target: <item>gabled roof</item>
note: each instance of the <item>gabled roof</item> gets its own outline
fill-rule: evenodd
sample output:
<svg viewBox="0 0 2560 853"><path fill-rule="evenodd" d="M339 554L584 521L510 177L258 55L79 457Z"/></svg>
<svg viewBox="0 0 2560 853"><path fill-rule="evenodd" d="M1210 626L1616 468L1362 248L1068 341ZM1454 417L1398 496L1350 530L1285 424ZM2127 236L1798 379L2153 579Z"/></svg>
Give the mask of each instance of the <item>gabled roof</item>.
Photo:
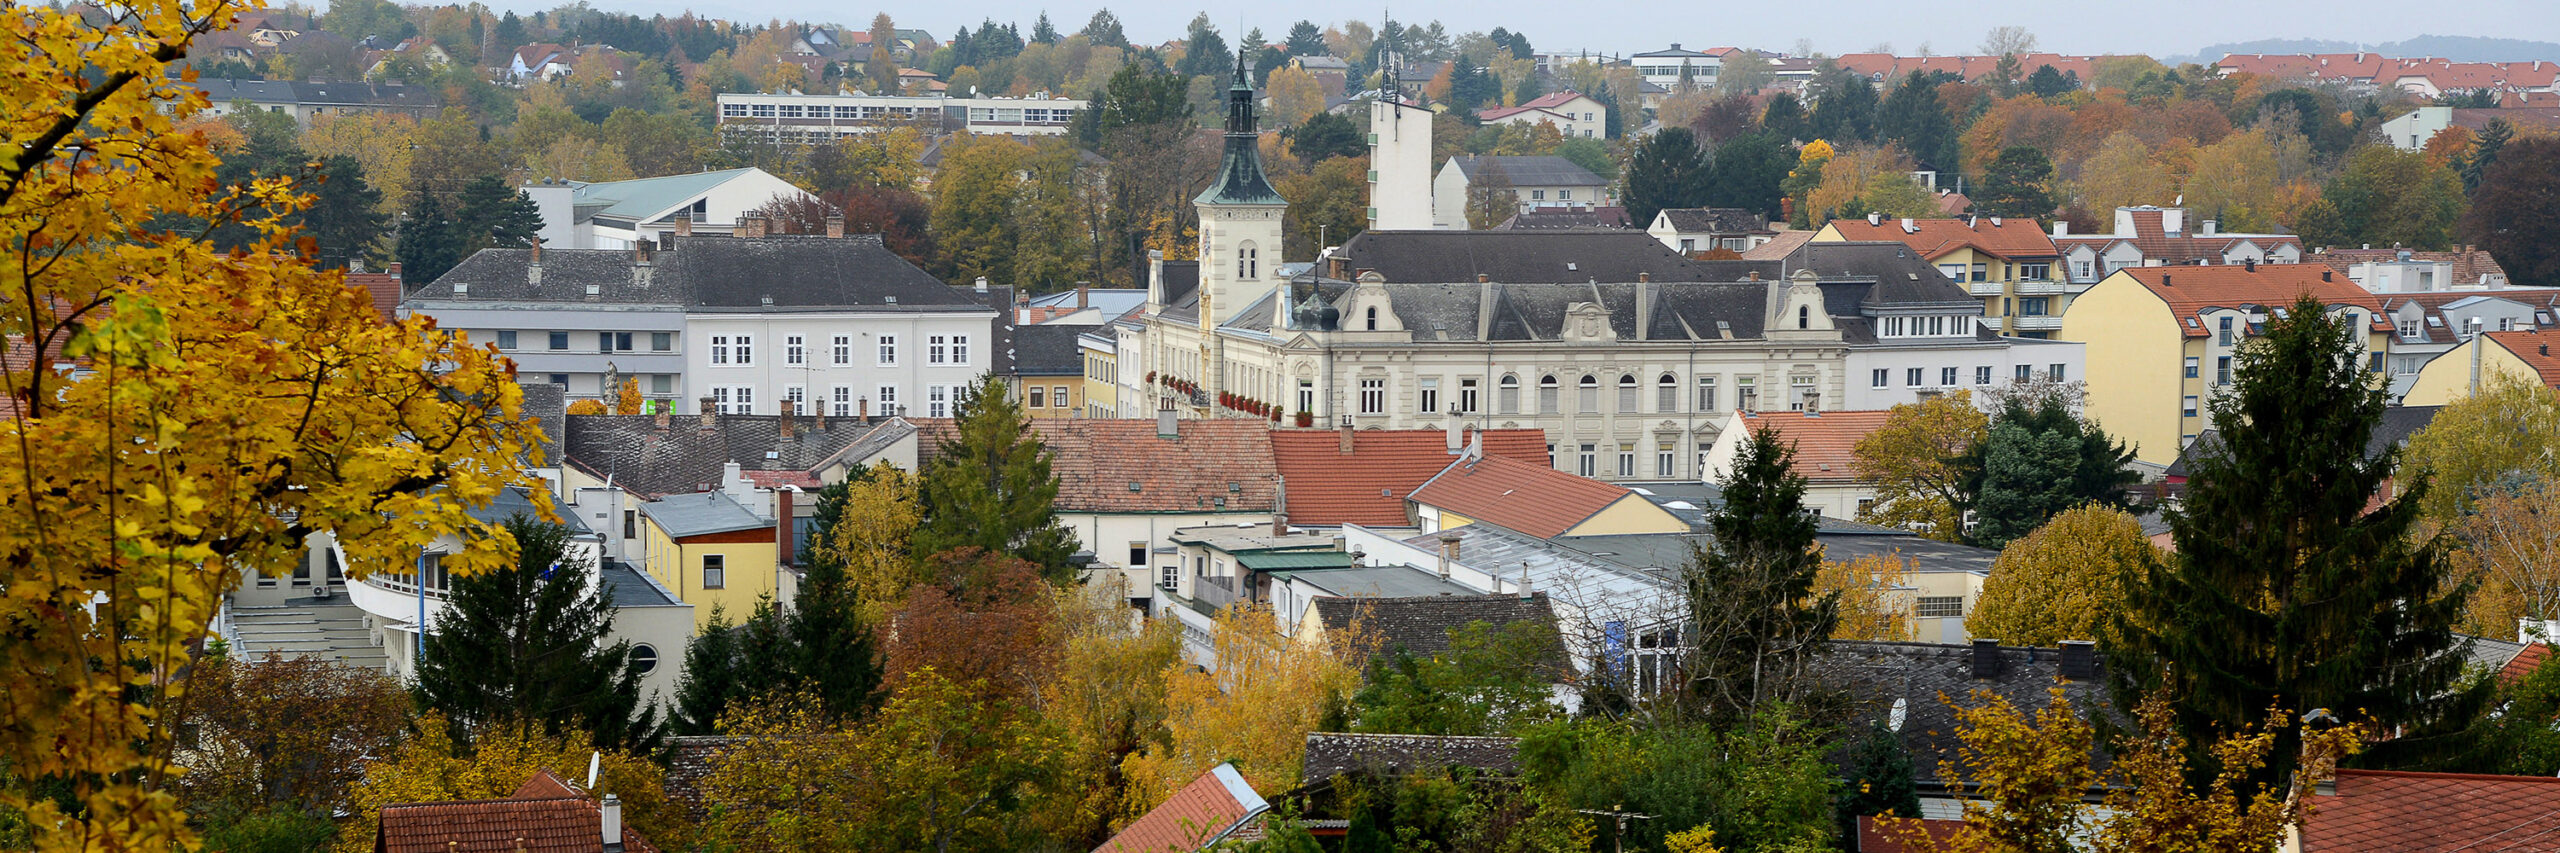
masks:
<svg viewBox="0 0 2560 853"><path fill-rule="evenodd" d="M617 181L576 183L572 185L572 204L587 216L599 215L638 222L654 221L731 181L763 173L755 166L735 169L710 171Z"/></svg>
<svg viewBox="0 0 2560 853"><path fill-rule="evenodd" d="M2506 332L2487 332L2486 336L2535 371L2540 381L2547 386L2560 387L2560 356L2551 355L2551 343L2560 342L2560 335L2543 336L2536 329Z"/></svg>
<svg viewBox="0 0 2560 853"><path fill-rule="evenodd" d="M2300 830L2301 853L2344 853L2348 851L2389 851L2393 853L2449 853L2460 850L2555 850L2552 836L2560 833L2560 778L2342 769L2337 772L2334 794L2314 797L2311 814Z"/></svg>
<svg viewBox="0 0 2560 853"><path fill-rule="evenodd" d="M1450 158L1449 167L1458 169L1470 183L1489 172L1498 172L1503 181L1512 186L1606 186L1609 182L1570 160L1555 155L1461 155Z"/></svg>
<svg viewBox="0 0 2560 853"><path fill-rule="evenodd" d="M1014 329L1014 367L1016 375L1023 377L1048 377L1081 376L1083 371L1082 354L1078 339L1089 327L1051 324L1020 325Z"/></svg>
<svg viewBox="0 0 2560 853"><path fill-rule="evenodd" d="M1933 260L1961 248L1970 248L2006 259L2050 258L2058 255L2054 242L2033 218L1975 217L1932 219L1835 219L1829 224L1844 238L1855 241L1893 241L1912 246L1922 257Z"/></svg>
<svg viewBox="0 0 2560 853"><path fill-rule="evenodd" d="M1541 464L1531 464L1498 457L1456 461L1412 493L1410 500L1475 520L1488 522L1537 537L1558 537L1633 494L1625 487L1573 475Z"/></svg>
<svg viewBox="0 0 2560 853"><path fill-rule="evenodd" d="M1277 507L1279 490L1272 448L1272 426L1252 418L1178 419L1176 438L1161 438L1154 419L1030 419L1030 430L1052 454L1052 472L1060 483L1055 505L1060 511L1104 513L1269 513ZM919 419L918 463L921 468L940 455L942 445L957 435L956 422L948 419Z"/></svg>
<svg viewBox="0 0 2560 853"><path fill-rule="evenodd" d="M1770 241L1741 252L1743 259L1753 261L1779 260L1787 257L1800 247L1810 242L1817 232L1799 229L1778 231Z"/></svg>
<svg viewBox="0 0 2560 853"><path fill-rule="evenodd" d="M1765 269L1764 276L1773 278L1780 274L1775 263L1762 266L1691 260L1642 231L1370 231L1354 236L1331 256L1336 278L1348 279L1360 271L1375 271L1387 282L1472 284L1481 276L1496 283L1632 283L1644 276L1655 282L1730 282L1746 278L1746 270Z"/></svg>
<svg viewBox="0 0 2560 853"><path fill-rule="evenodd" d="M1098 847L1093 853L1165 853L1202 850L1227 837L1236 827L1268 810L1268 804L1229 762L1222 762L1199 776Z"/></svg>
<svg viewBox="0 0 2560 853"><path fill-rule="evenodd" d="M2405 319L2412 305L2420 318L2416 336L2399 335L2397 343L2448 343L2461 341L2466 321L2480 317L2478 309L2492 301L2511 303L2529 311L2521 325L2548 329L2560 324L2560 288L2500 288L2492 290L2471 289L2409 293L2376 293L2376 297L2395 320Z"/></svg>
<svg viewBox="0 0 2560 853"><path fill-rule="evenodd" d="M1756 429L1764 427L1776 432L1781 441L1795 448L1793 471L1814 483L1840 483L1861 480L1856 470L1854 449L1858 442L1887 423L1892 413L1884 410L1826 411L1815 414L1793 411L1763 411L1743 414L1731 424L1731 428Z"/></svg>
<svg viewBox="0 0 2560 853"><path fill-rule="evenodd" d="M993 312L975 293L947 285L887 249L876 233L835 238L797 235L754 238L694 234L672 248L651 253L646 268L634 250L541 249L539 277L532 275L533 249L482 249L431 283L413 287L411 303L549 303L665 306L693 311L758 313L855 310L872 313ZM467 285L467 293L456 296L456 285Z"/></svg>
<svg viewBox="0 0 2560 853"><path fill-rule="evenodd" d="M1562 230L1595 231L1619 230L1628 227L1625 208L1617 206L1586 208L1540 208L1517 214L1487 230L1500 231L1558 231Z"/></svg>
<svg viewBox="0 0 2560 853"><path fill-rule="evenodd" d="M2103 252L2120 242L2130 243L2141 253L2144 263L2172 266L2191 266L2200 262L2223 263L2225 251L2244 241L2253 243L2269 251L2285 246L2301 249L2300 239L2292 235L2219 233L2212 235L2199 234L2194 224L2182 219L2180 232L2167 231L2168 209L2144 206L2118 209L2118 214L2132 225L2131 233L2069 234L2051 238L2057 249L2066 252L2085 246Z"/></svg>
<svg viewBox="0 0 2560 853"><path fill-rule="evenodd" d="M603 850L601 805L545 771L539 771L507 799L396 804L382 808L375 853L590 853ZM619 841L626 853L656 853L656 848L634 830L626 812Z"/></svg>
<svg viewBox="0 0 2560 853"><path fill-rule="evenodd" d="M394 268L387 272L349 272L345 276L348 285L362 288L367 291L378 313L388 322L397 322L396 310L403 296L403 282L396 263Z"/></svg>
<svg viewBox="0 0 2560 853"><path fill-rule="evenodd" d="M2471 248L2463 251L2433 252L2407 251L2409 261L2432 263L2450 263L2453 282L2445 283L2476 284L2489 275L2504 279L2507 274L2487 249ZM2325 264L2341 272L2349 272L2359 263L2399 263L2404 249L2350 249L2324 248L2304 256L2303 262Z"/></svg>
<svg viewBox="0 0 2560 853"><path fill-rule="evenodd" d="M1769 223L1757 213L1742 208L1665 208L1658 213L1673 230L1682 233L1743 234L1769 232Z"/></svg>
<svg viewBox="0 0 2560 853"><path fill-rule="evenodd" d="M810 415L793 415L791 440L781 438L782 415L717 414L710 429L702 428L699 416L670 416L663 430L654 415L569 415L565 430L566 460L641 497L700 492L719 487L726 463L735 462L751 480L761 473L790 475L777 483L808 486L815 473L838 464L860 464L913 431L913 426L898 418L821 418Z"/></svg>
<svg viewBox="0 0 2560 853"><path fill-rule="evenodd" d="M1361 430L1352 432L1352 449L1344 452L1339 431L1287 429L1270 432L1271 451L1277 471L1286 481L1288 522L1293 526L1335 526L1348 523L1379 527L1410 527L1403 501L1418 487L1448 466L1454 457L1447 451L1445 430ZM1545 432L1537 429L1496 429L1476 432L1487 454L1542 465L1546 462Z"/></svg>
<svg viewBox="0 0 2560 853"><path fill-rule="evenodd" d="M1466 768L1497 776L1515 776L1519 771L1518 738L1500 737L1326 732L1309 732L1305 749L1300 784L1311 785L1340 776L1361 773L1383 775L1435 772L1453 768Z"/></svg>
<svg viewBox="0 0 2560 853"><path fill-rule="evenodd" d="M2129 277L2168 304L2172 321L2178 323L2186 337L2205 337L2214 333L2204 322L2187 323L2205 310L2253 308L2261 310L2287 307L2305 293L2313 296L2329 307L2354 306L2366 310L2375 331L2392 330L2379 299L2334 270L2320 264L2263 264L2255 265L2144 266L2126 268L2115 274Z"/></svg>
<svg viewBox="0 0 2560 853"><path fill-rule="evenodd" d="M1450 649L1450 633L1481 621L1498 630L1517 622L1532 622L1549 639L1541 662L1549 675L1561 678L1571 671L1560 636L1555 633L1555 615L1544 592L1525 597L1517 594L1457 595L1393 598L1317 598L1312 604L1328 635L1353 629L1374 633L1379 646L1371 650L1371 660L1401 650L1423 660L1435 657Z"/></svg>

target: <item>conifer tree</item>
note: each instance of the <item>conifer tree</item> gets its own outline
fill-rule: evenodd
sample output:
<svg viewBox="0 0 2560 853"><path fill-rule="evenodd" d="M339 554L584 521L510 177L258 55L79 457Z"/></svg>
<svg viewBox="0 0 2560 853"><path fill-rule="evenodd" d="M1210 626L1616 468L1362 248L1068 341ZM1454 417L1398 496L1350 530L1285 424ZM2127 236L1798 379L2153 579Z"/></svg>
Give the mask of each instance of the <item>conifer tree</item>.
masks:
<svg viewBox="0 0 2560 853"><path fill-rule="evenodd" d="M989 375L961 392L953 415L956 433L923 468L920 495L923 519L912 536L913 553L919 560L957 548L972 546L1022 559L1041 567L1045 576L1058 583L1067 580L1068 559L1078 546L1073 533L1057 523L1053 506L1059 484L1051 469L1052 455L1030 431L1028 421L1000 378Z"/></svg>
<svg viewBox="0 0 2560 853"><path fill-rule="evenodd" d="M469 733L507 725L535 726L552 735L581 730L592 733L596 746L648 747L657 735L657 708L641 709L639 665L628 642L606 644L614 619L609 590L603 589L591 557L569 551L570 535L566 527L519 515L504 523L521 551L516 566L453 580L443 616L424 640L415 690L420 705L440 712Z"/></svg>
<svg viewBox="0 0 2560 853"><path fill-rule="evenodd" d="M2125 445L2072 411L2070 403L2060 396L2007 400L1993 418L1989 435L1953 464L1973 478L1964 507L1976 515L1967 540L1980 547L1998 548L2039 528L2064 511L2091 503L2120 508L2129 505L2124 490L2139 477L2128 469L2134 453Z"/></svg>
<svg viewBox="0 0 2560 853"><path fill-rule="evenodd" d="M1625 198L1630 222L1649 227L1659 210L1696 207L1706 203L1711 177L1709 163L1692 130L1684 126L1663 129L1644 141L1631 159L1625 178Z"/></svg>
<svg viewBox="0 0 2560 853"><path fill-rule="evenodd" d="M1835 802L1835 813L1843 823L1844 837L1855 837L1857 817L1889 815L1909 818L1921 815L1916 783L1916 769L1899 733L1880 720L1871 723L1868 728L1849 748L1845 763L1846 779Z"/></svg>
<svg viewBox="0 0 2560 853"><path fill-rule="evenodd" d="M2157 562L2127 584L2128 606L2121 632L2133 654L2121 659L2152 661L2158 668L2118 667L2122 688L2165 686L2176 705L2178 727L2189 743L2207 743L2262 718L2273 705L2300 715L2321 708L2350 724L2369 723L2399 734L2366 754L2383 765L2410 761L2444 745L2437 733L2465 725L2481 710L2490 681L2461 686L2466 647L2453 632L2472 584L2448 578L2439 542L2410 535L2428 483L2403 478L2404 495L2375 509L2367 504L2395 469L2395 447L2368 456L2367 445L2386 405L2383 385L2366 370L2357 330L2307 295L2278 313L2263 337L2243 345L2235 385L2209 403L2219 440L2191 458L2193 473L2184 503L2166 513L2177 543L2174 558ZM2303 742L2299 727L2283 731L2258 784L2276 784L2294 767ZM2119 691L2128 708L2141 690Z"/></svg>
<svg viewBox="0 0 2560 853"><path fill-rule="evenodd" d="M1745 442L1723 487L1724 504L1708 517L1713 543L1703 548L1693 545L1687 575L1690 645L1684 673L1693 710L1716 720L1749 719L1764 703L1788 701L1797 693L1812 655L1831 634L1837 617L1838 593L1816 596L1812 588L1822 561L1814 546L1817 523L1802 505L1807 479L1791 471L1794 449L1765 427Z"/></svg>

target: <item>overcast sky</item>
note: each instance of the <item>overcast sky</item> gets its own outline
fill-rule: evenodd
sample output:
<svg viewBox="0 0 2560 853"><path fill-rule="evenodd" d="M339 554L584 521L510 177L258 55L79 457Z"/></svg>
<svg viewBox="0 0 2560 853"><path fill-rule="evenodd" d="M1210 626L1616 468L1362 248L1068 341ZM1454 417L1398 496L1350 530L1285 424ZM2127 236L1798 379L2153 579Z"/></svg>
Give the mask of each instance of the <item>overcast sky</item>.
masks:
<svg viewBox="0 0 2560 853"><path fill-rule="evenodd" d="M2206 45L2266 38L2318 38L2374 44L2430 33L2560 41L2560 8L2550 0L2470 0L2445 7L2378 0L2119 0L1976 0L1958 3L1899 0L1828 0L1816 3L1723 3L1711 5L1617 0L1559 3L1548 0L1483 0L1388 4L1340 0L1208 5L1196 0L1110 0L1133 42L1152 43L1176 38L1193 15L1205 10L1232 41L1240 21L1276 40L1299 18L1326 23L1354 17L1375 22L1385 4L1402 21L1440 20L1454 34L1502 26L1524 30L1538 49L1623 53L1657 49L1675 40L1691 48L1728 45L1787 51L1804 38L1825 54L1865 51L1887 43L1898 53L1914 54L1924 45L1939 55L1972 53L1987 29L2001 25L2024 25L2038 36L2043 50L2074 54L2139 52L2162 56L2188 54ZM765 0L753 4L688 2L684 0L588 0L601 9L672 14L687 10L734 20L761 21L776 17L866 25L873 12L860 5L818 0ZM986 0L972 3L937 3L893 13L901 26L926 28L939 38L989 17L1019 22L1025 31L1044 8L1063 32L1078 29L1096 6L1064 6L1037 0ZM554 5L526 3L522 11Z"/></svg>

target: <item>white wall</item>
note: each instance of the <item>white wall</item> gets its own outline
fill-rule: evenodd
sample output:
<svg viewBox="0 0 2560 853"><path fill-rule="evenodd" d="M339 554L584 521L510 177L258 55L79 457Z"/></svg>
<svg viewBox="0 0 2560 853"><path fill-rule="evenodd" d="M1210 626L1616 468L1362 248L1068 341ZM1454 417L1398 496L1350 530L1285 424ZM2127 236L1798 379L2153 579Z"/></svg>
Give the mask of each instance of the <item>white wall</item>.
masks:
<svg viewBox="0 0 2560 853"><path fill-rule="evenodd" d="M1437 227L1434 203L1435 188L1431 159L1431 126L1434 113L1426 108L1397 106L1382 101L1372 102L1369 129L1372 139L1371 168L1377 177L1369 184L1370 230L1419 230Z"/></svg>
<svg viewBox="0 0 2560 853"><path fill-rule="evenodd" d="M2010 339L2002 346L1881 346L1849 350L1845 359L1846 387L1840 410L1876 410L1919 401L1922 392L1968 390L1979 396L1983 391L2012 384L2017 366L2025 365L2038 376L2049 374L2052 364L2064 364L2064 380L2086 379L2085 346L2079 342ZM1922 369L1922 383L1916 387L1908 382L1910 368ZM1951 386L1942 383L1945 368L1956 368L1956 383ZM1873 379L1875 370L1886 370L1886 386L1878 388ZM1991 369L1988 385L1977 381L1983 368Z"/></svg>
<svg viewBox="0 0 2560 853"><path fill-rule="evenodd" d="M896 399L913 417L931 417L931 388L944 388L946 412L958 390L992 368L995 356L991 308L960 312L921 314L695 314L689 315L684 342L689 392L696 399L727 389L733 403L724 411L774 415L789 388L799 385L806 401L798 409L809 413L811 403L828 403L830 416L859 415L861 399L869 398L872 415L884 415L882 386L893 386ZM840 367L833 362L834 337L848 336L851 350L849 363ZM714 338L728 339L729 364L712 364ZM846 387L853 401L842 414L832 407L834 387ZM788 339L795 334L802 338L802 364L788 364ZM945 338L945 363L932 364L929 349L934 335ZM895 363L881 363L880 344L884 335L895 339ZM752 340L752 364L738 364L737 347L741 336ZM967 339L967 361L954 361L953 341ZM735 388L752 388L749 404L737 406ZM687 403L679 411L698 412L698 403Z"/></svg>

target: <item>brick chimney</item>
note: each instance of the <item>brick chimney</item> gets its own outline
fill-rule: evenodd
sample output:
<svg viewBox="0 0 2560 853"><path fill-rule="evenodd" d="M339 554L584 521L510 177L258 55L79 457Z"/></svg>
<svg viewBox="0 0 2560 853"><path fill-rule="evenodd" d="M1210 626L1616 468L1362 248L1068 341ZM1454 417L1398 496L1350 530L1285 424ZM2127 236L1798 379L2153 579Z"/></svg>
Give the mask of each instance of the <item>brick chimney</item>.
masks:
<svg viewBox="0 0 2560 853"><path fill-rule="evenodd" d="M776 522L776 541L779 563L786 566L797 565L793 536L794 524L794 497L799 489L789 485L782 485L775 490ZM790 401L784 401L787 422Z"/></svg>
<svg viewBox="0 0 2560 853"><path fill-rule="evenodd" d="M767 221L760 216L748 215L740 217L734 230L736 237L754 239L759 239L767 236Z"/></svg>
<svg viewBox="0 0 2560 853"><path fill-rule="evenodd" d="M667 432L671 427L672 413L671 406L660 406L654 414L654 427L658 432Z"/></svg>
<svg viewBox="0 0 2560 853"><path fill-rule="evenodd" d="M782 441L797 441L795 430L796 402L786 398L779 401L777 428L778 439Z"/></svg>
<svg viewBox="0 0 2560 853"><path fill-rule="evenodd" d="M705 433L715 431L717 427L718 405L712 397L704 396L699 399L699 405L698 428Z"/></svg>
<svg viewBox="0 0 2560 853"><path fill-rule="evenodd" d="M846 224L845 217L841 214L830 214L825 221L826 237L833 239L843 239L846 235Z"/></svg>

